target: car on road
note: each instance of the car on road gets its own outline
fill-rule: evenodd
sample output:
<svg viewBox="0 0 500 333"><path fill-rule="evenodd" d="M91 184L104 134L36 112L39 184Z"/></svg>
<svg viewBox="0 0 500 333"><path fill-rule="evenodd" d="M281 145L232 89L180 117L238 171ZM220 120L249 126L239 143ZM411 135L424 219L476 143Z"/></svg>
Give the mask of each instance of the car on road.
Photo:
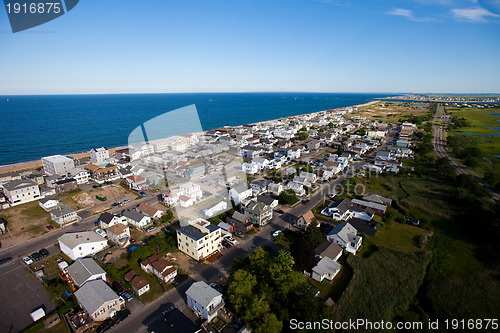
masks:
<svg viewBox="0 0 500 333"><path fill-rule="evenodd" d="M120 295L123 297L128 301L131 301L133 298L131 294L126 291L125 291Z"/></svg>
<svg viewBox="0 0 500 333"><path fill-rule="evenodd" d="M332 193L327 195L328 198L332 198L333 199L336 195L336 193Z"/></svg>
<svg viewBox="0 0 500 333"><path fill-rule="evenodd" d="M126 199L121 202L123 204L127 203L131 201L131 199Z"/></svg>
<svg viewBox="0 0 500 333"><path fill-rule="evenodd" d="M39 250L39 254L43 257L45 257L49 256L49 251L47 249L43 248Z"/></svg>
<svg viewBox="0 0 500 333"><path fill-rule="evenodd" d="M153 226L149 228L145 231L150 232L155 230L158 228L155 226Z"/></svg>
<svg viewBox="0 0 500 333"><path fill-rule="evenodd" d="M145 192L141 192L140 191L139 196L144 197L148 196L147 195Z"/></svg>
<svg viewBox="0 0 500 333"><path fill-rule="evenodd" d="M98 225L100 224L98 220L94 222L95 227L96 226L100 226Z"/></svg>
<svg viewBox="0 0 500 333"><path fill-rule="evenodd" d="M50 225L47 225L46 227L49 231L54 229L54 227Z"/></svg>
<svg viewBox="0 0 500 333"><path fill-rule="evenodd" d="M126 309L117 313L114 319L114 323L117 324L124 320L126 318L130 315L130 310Z"/></svg>
<svg viewBox="0 0 500 333"><path fill-rule="evenodd" d="M224 247L229 248L232 246L231 243L230 243L224 239L221 243Z"/></svg>
<svg viewBox="0 0 500 333"><path fill-rule="evenodd" d="M161 314L164 316L175 309L175 306L170 306L168 307L164 310L163 310Z"/></svg>
<svg viewBox="0 0 500 333"><path fill-rule="evenodd" d="M29 256L27 256L22 259L25 264L27 265L31 265L33 263L33 259Z"/></svg>
<svg viewBox="0 0 500 333"><path fill-rule="evenodd" d="M35 260L36 261L38 261L42 259L42 256L37 252L35 252L31 254L31 258Z"/></svg>
<svg viewBox="0 0 500 333"><path fill-rule="evenodd" d="M117 295L121 295L125 290L124 289L118 281L113 281L112 284L113 289L119 294Z"/></svg>
<svg viewBox="0 0 500 333"><path fill-rule="evenodd" d="M234 236L235 235L241 238L245 238L245 236L242 232L236 231L238 232L234 232Z"/></svg>
<svg viewBox="0 0 500 333"><path fill-rule="evenodd" d="M232 244L232 245L236 245L238 243L235 239L230 236L227 236L223 239L225 240Z"/></svg>
<svg viewBox="0 0 500 333"><path fill-rule="evenodd" d="M274 237L278 237L282 232L282 230L277 230L273 232L272 235Z"/></svg>
<svg viewBox="0 0 500 333"><path fill-rule="evenodd" d="M117 202L119 201L115 202L110 206L114 207L120 205L121 202Z"/></svg>
<svg viewBox="0 0 500 333"><path fill-rule="evenodd" d="M105 184L107 185L111 185L114 184L110 181L106 181Z"/></svg>
<svg viewBox="0 0 500 333"><path fill-rule="evenodd" d="M106 319L102 324L98 326L95 332L98 333L102 333L108 330L112 327L114 326L114 324L113 320L109 319Z"/></svg>
<svg viewBox="0 0 500 333"><path fill-rule="evenodd" d="M304 204L309 204L310 200L308 199L306 199L301 202Z"/></svg>
<svg viewBox="0 0 500 333"><path fill-rule="evenodd" d="M276 209L275 211L277 212L275 213L284 214L284 211L281 209Z"/></svg>
<svg viewBox="0 0 500 333"><path fill-rule="evenodd" d="M12 257L8 257L0 259L0 265L8 262L12 260Z"/></svg>

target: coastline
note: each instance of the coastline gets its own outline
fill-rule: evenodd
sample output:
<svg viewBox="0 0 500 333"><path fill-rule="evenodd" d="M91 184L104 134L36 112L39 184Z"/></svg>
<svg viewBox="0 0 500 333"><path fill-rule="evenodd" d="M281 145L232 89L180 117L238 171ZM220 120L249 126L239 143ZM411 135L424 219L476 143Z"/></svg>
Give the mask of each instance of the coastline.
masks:
<svg viewBox="0 0 500 333"><path fill-rule="evenodd" d="M4 173L15 172L19 172L25 170L33 170L42 167L41 159L37 160L11 164L0 166L0 174ZM67 156L79 159L91 156L90 155L90 151L86 151L88 152L83 152L67 154L64 156ZM375 100L363 104L348 106L349 107L360 107L370 105L381 101L379 100ZM253 123L256 124L263 124L270 123L276 120L290 118L288 117L282 117L275 119L269 120ZM119 147L108 148L111 156L117 150L126 148L129 146L123 146ZM321 111L314 112L311 114L327 111L329 110L323 110ZM234 126L235 127L239 127L244 125ZM200 134L199 132L194 134ZM334 108L330 110L335 110Z"/></svg>

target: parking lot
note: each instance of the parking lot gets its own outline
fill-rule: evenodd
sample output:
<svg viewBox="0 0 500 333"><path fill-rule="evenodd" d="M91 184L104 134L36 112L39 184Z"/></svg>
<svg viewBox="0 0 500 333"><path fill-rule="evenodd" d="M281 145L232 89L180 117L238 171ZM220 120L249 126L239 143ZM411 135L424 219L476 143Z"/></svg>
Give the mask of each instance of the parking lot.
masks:
<svg viewBox="0 0 500 333"><path fill-rule="evenodd" d="M33 323L30 314L36 308L43 306L46 313L55 309L53 302L49 300L49 296L43 287L41 282L37 279L26 269L24 264L19 259L0 266L0 332L19 332Z"/></svg>

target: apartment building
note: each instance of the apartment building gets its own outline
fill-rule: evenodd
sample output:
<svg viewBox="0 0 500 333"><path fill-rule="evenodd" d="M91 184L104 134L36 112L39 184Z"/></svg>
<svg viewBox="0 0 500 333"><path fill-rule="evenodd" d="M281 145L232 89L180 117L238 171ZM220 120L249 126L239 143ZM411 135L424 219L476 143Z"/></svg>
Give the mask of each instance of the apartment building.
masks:
<svg viewBox="0 0 500 333"><path fill-rule="evenodd" d="M102 148L93 148L90 152L90 163L98 165L106 163L106 160L109 159L109 154L108 150L104 147L100 147Z"/></svg>
<svg viewBox="0 0 500 333"><path fill-rule="evenodd" d="M50 175L67 175L71 169L73 169L75 166L74 160L65 156L59 155L52 155L54 156L42 157L42 162L45 174Z"/></svg>
<svg viewBox="0 0 500 333"><path fill-rule="evenodd" d="M221 228L203 219L200 218L177 230L177 241L179 250L196 260L202 260L217 252L219 250L221 242Z"/></svg>
<svg viewBox="0 0 500 333"><path fill-rule="evenodd" d="M2 185L3 190L4 194L11 206L14 206L33 201L43 198L40 193L39 186L34 182L30 180L21 179L17 179L8 182Z"/></svg>

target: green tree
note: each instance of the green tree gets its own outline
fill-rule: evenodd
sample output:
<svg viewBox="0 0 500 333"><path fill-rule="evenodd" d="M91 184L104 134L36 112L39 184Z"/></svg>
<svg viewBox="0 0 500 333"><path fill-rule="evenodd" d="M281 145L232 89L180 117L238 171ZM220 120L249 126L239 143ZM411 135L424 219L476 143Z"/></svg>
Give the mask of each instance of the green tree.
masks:
<svg viewBox="0 0 500 333"><path fill-rule="evenodd" d="M306 132L300 132L298 136L299 140L307 140L309 136Z"/></svg>
<svg viewBox="0 0 500 333"><path fill-rule="evenodd" d="M294 259L292 255L289 251L283 249L278 252L279 253L275 256L275 260L281 267L286 268L291 268L294 264Z"/></svg>
<svg viewBox="0 0 500 333"><path fill-rule="evenodd" d="M134 262L138 262L143 260L152 255L153 255L153 251L150 246L144 245L138 247L130 253L130 261Z"/></svg>
<svg viewBox="0 0 500 333"><path fill-rule="evenodd" d="M284 190L279 196L279 202L282 204L292 205L296 203L298 200L296 195L294 191L289 189L288 190Z"/></svg>
<svg viewBox="0 0 500 333"><path fill-rule="evenodd" d="M327 240L326 239L322 234L321 230L317 226L317 222L314 222L310 224L310 225L307 229L304 234L305 239L310 243L313 248L315 248L320 244Z"/></svg>
<svg viewBox="0 0 500 333"><path fill-rule="evenodd" d="M333 122L329 122L328 125L328 126L330 129L334 128L334 126Z"/></svg>

